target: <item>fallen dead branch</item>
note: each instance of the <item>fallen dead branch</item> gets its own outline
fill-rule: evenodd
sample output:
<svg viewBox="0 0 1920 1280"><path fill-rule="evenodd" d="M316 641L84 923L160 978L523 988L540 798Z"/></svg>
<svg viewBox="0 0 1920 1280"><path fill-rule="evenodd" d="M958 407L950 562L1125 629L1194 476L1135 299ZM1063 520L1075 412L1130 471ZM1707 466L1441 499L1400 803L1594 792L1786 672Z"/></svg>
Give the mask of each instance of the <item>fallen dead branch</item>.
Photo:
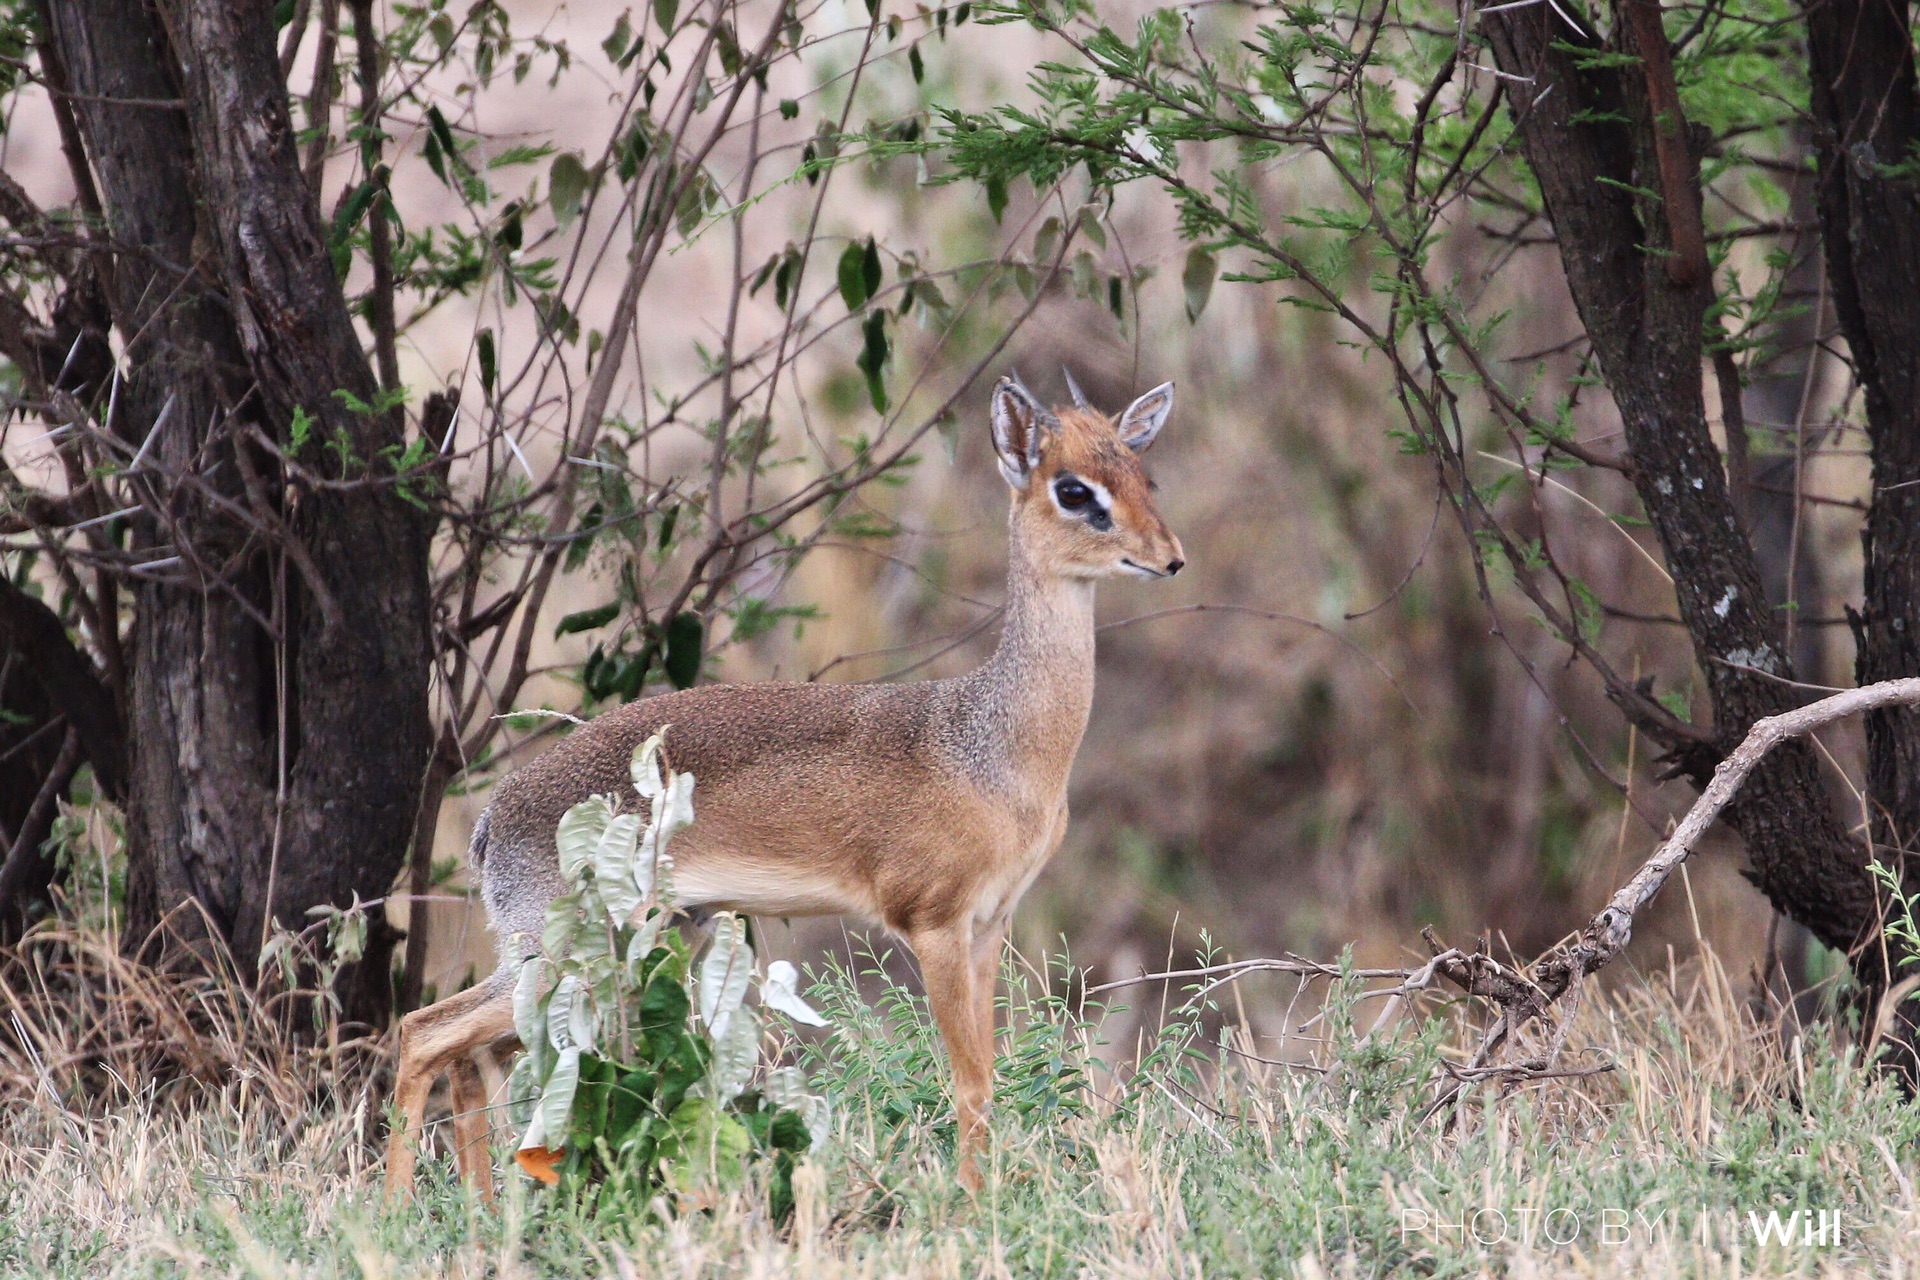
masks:
<svg viewBox="0 0 1920 1280"><path fill-rule="evenodd" d="M1698 843L1766 755L1784 741L1807 734L1836 721L1884 707L1920 705L1920 678L1905 678L1852 689L1756 722L1741 743L1720 762L1709 784L1663 844L1616 893L1574 941L1554 950L1533 966L1533 982L1520 986L1468 969L1443 968L1444 975L1473 994L1486 996L1502 1008L1505 1033L1546 1014L1551 1006L1569 993L1578 993L1580 982L1613 960L1629 942L1636 916L1654 899L1671 875L1691 854ZM1494 1043L1487 1052L1497 1053L1501 1044Z"/></svg>
<svg viewBox="0 0 1920 1280"><path fill-rule="evenodd" d="M1363 992L1359 998L1384 997L1388 1002L1365 1035L1370 1039L1411 999L1443 980L1498 1011L1466 1063L1445 1066L1446 1080L1427 1114L1440 1113L1470 1083L1494 1078L1507 1082L1581 1077L1612 1069L1610 1065L1564 1069L1560 1064L1586 979L1615 959L1631 940L1634 922L1694 849L1762 760L1779 744L1848 717L1887 707L1920 705L1920 678L1904 678L1851 689L1756 722L1741 743L1721 760L1709 783L1670 835L1578 934L1524 969L1497 961L1482 948L1471 953L1444 946L1430 927L1422 932L1432 957L1421 966L1395 969L1349 969L1296 956L1255 959L1114 980L1087 988L1088 996L1153 981L1192 981L1189 1001L1199 1001L1218 988L1256 973L1292 973L1304 983L1342 978L1395 983ZM1544 1053L1502 1061L1519 1030L1557 1013ZM1887 1006L1920 987L1920 976L1894 986L1880 1011L1880 1025L1890 1016Z"/></svg>

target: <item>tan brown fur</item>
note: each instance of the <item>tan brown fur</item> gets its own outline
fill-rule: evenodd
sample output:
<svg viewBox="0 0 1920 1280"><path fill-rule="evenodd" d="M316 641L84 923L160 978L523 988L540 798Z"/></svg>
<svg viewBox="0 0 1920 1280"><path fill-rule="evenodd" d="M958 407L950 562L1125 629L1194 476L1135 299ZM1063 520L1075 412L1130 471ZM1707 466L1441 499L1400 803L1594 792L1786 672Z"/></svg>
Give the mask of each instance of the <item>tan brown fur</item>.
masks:
<svg viewBox="0 0 1920 1280"><path fill-rule="evenodd" d="M632 797L628 766L635 748L661 730L672 767L694 774L696 821L673 843L674 887L682 907L784 916L846 914L878 920L905 939L920 962L931 1006L951 1056L961 1137L960 1178L977 1187L992 1072L994 970L1012 910L1065 834L1067 778L1087 722L1093 690L1093 583L1122 571L1167 577L1183 565L1179 542L1161 520L1137 457L1171 409L1171 384L1148 393L1116 421L1080 407L1048 412L1014 381L1002 379L993 398L996 449L1013 490L1006 624L990 662L965 677L903 684L707 686L637 702L604 714L503 782L475 832L472 854L501 949L501 967L485 984L403 1019L396 1099L404 1120L389 1140L388 1194L408 1189L427 1091L437 1074L451 1071L456 1115L477 1114L485 1098L469 1058L478 1050L512 1043L511 990L519 959L538 937L547 903L563 891L553 831L567 808L594 794ZM482 1124L455 1122L461 1172L490 1197L492 1182ZM1096 488L1109 527L1096 529L1092 510L1067 511L1055 487L1076 480Z"/></svg>

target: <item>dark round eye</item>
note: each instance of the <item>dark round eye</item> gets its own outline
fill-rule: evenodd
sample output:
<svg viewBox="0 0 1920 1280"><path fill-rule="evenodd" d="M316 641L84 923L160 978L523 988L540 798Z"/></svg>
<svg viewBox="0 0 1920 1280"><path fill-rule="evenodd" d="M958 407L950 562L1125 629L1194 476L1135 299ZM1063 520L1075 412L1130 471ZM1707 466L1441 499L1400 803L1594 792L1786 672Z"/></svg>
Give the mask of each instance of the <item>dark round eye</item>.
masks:
<svg viewBox="0 0 1920 1280"><path fill-rule="evenodd" d="M1094 500L1094 495L1089 487L1077 480L1067 479L1058 483L1055 488L1056 495L1062 506L1069 510L1077 510L1086 506Z"/></svg>

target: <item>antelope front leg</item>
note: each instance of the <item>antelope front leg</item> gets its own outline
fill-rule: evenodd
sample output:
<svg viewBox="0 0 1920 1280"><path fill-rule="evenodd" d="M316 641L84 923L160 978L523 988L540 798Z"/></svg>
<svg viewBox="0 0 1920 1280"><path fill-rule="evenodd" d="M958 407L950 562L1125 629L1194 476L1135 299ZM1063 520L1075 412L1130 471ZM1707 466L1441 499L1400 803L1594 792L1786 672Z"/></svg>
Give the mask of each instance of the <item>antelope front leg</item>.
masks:
<svg viewBox="0 0 1920 1280"><path fill-rule="evenodd" d="M992 1085L993 1053L991 1030L990 987L985 1021L981 1018L972 931L965 920L958 925L917 934L909 940L921 966L929 1001L946 1046L952 1070L958 1133L958 1179L968 1191L977 1192L982 1184L978 1160L985 1144L985 1118Z"/></svg>
<svg viewBox="0 0 1920 1280"><path fill-rule="evenodd" d="M977 930L971 943L976 1018L988 1057L989 1068L988 1087L990 1100L993 1082L992 1071L996 1051L995 1000L999 965L1004 948L1008 922L1003 919Z"/></svg>

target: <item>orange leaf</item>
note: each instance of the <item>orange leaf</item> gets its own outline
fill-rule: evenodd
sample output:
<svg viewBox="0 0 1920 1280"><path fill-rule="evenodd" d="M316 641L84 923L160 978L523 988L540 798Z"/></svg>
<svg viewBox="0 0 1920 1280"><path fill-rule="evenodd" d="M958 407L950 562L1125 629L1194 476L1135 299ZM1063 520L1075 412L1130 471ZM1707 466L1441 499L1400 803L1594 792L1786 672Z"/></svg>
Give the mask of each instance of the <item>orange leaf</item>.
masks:
<svg viewBox="0 0 1920 1280"><path fill-rule="evenodd" d="M540 1182L551 1185L559 1182L559 1176L554 1167L564 1156L564 1149L552 1149L545 1147L534 1147L520 1150L516 1154L516 1159L521 1168L530 1176Z"/></svg>

